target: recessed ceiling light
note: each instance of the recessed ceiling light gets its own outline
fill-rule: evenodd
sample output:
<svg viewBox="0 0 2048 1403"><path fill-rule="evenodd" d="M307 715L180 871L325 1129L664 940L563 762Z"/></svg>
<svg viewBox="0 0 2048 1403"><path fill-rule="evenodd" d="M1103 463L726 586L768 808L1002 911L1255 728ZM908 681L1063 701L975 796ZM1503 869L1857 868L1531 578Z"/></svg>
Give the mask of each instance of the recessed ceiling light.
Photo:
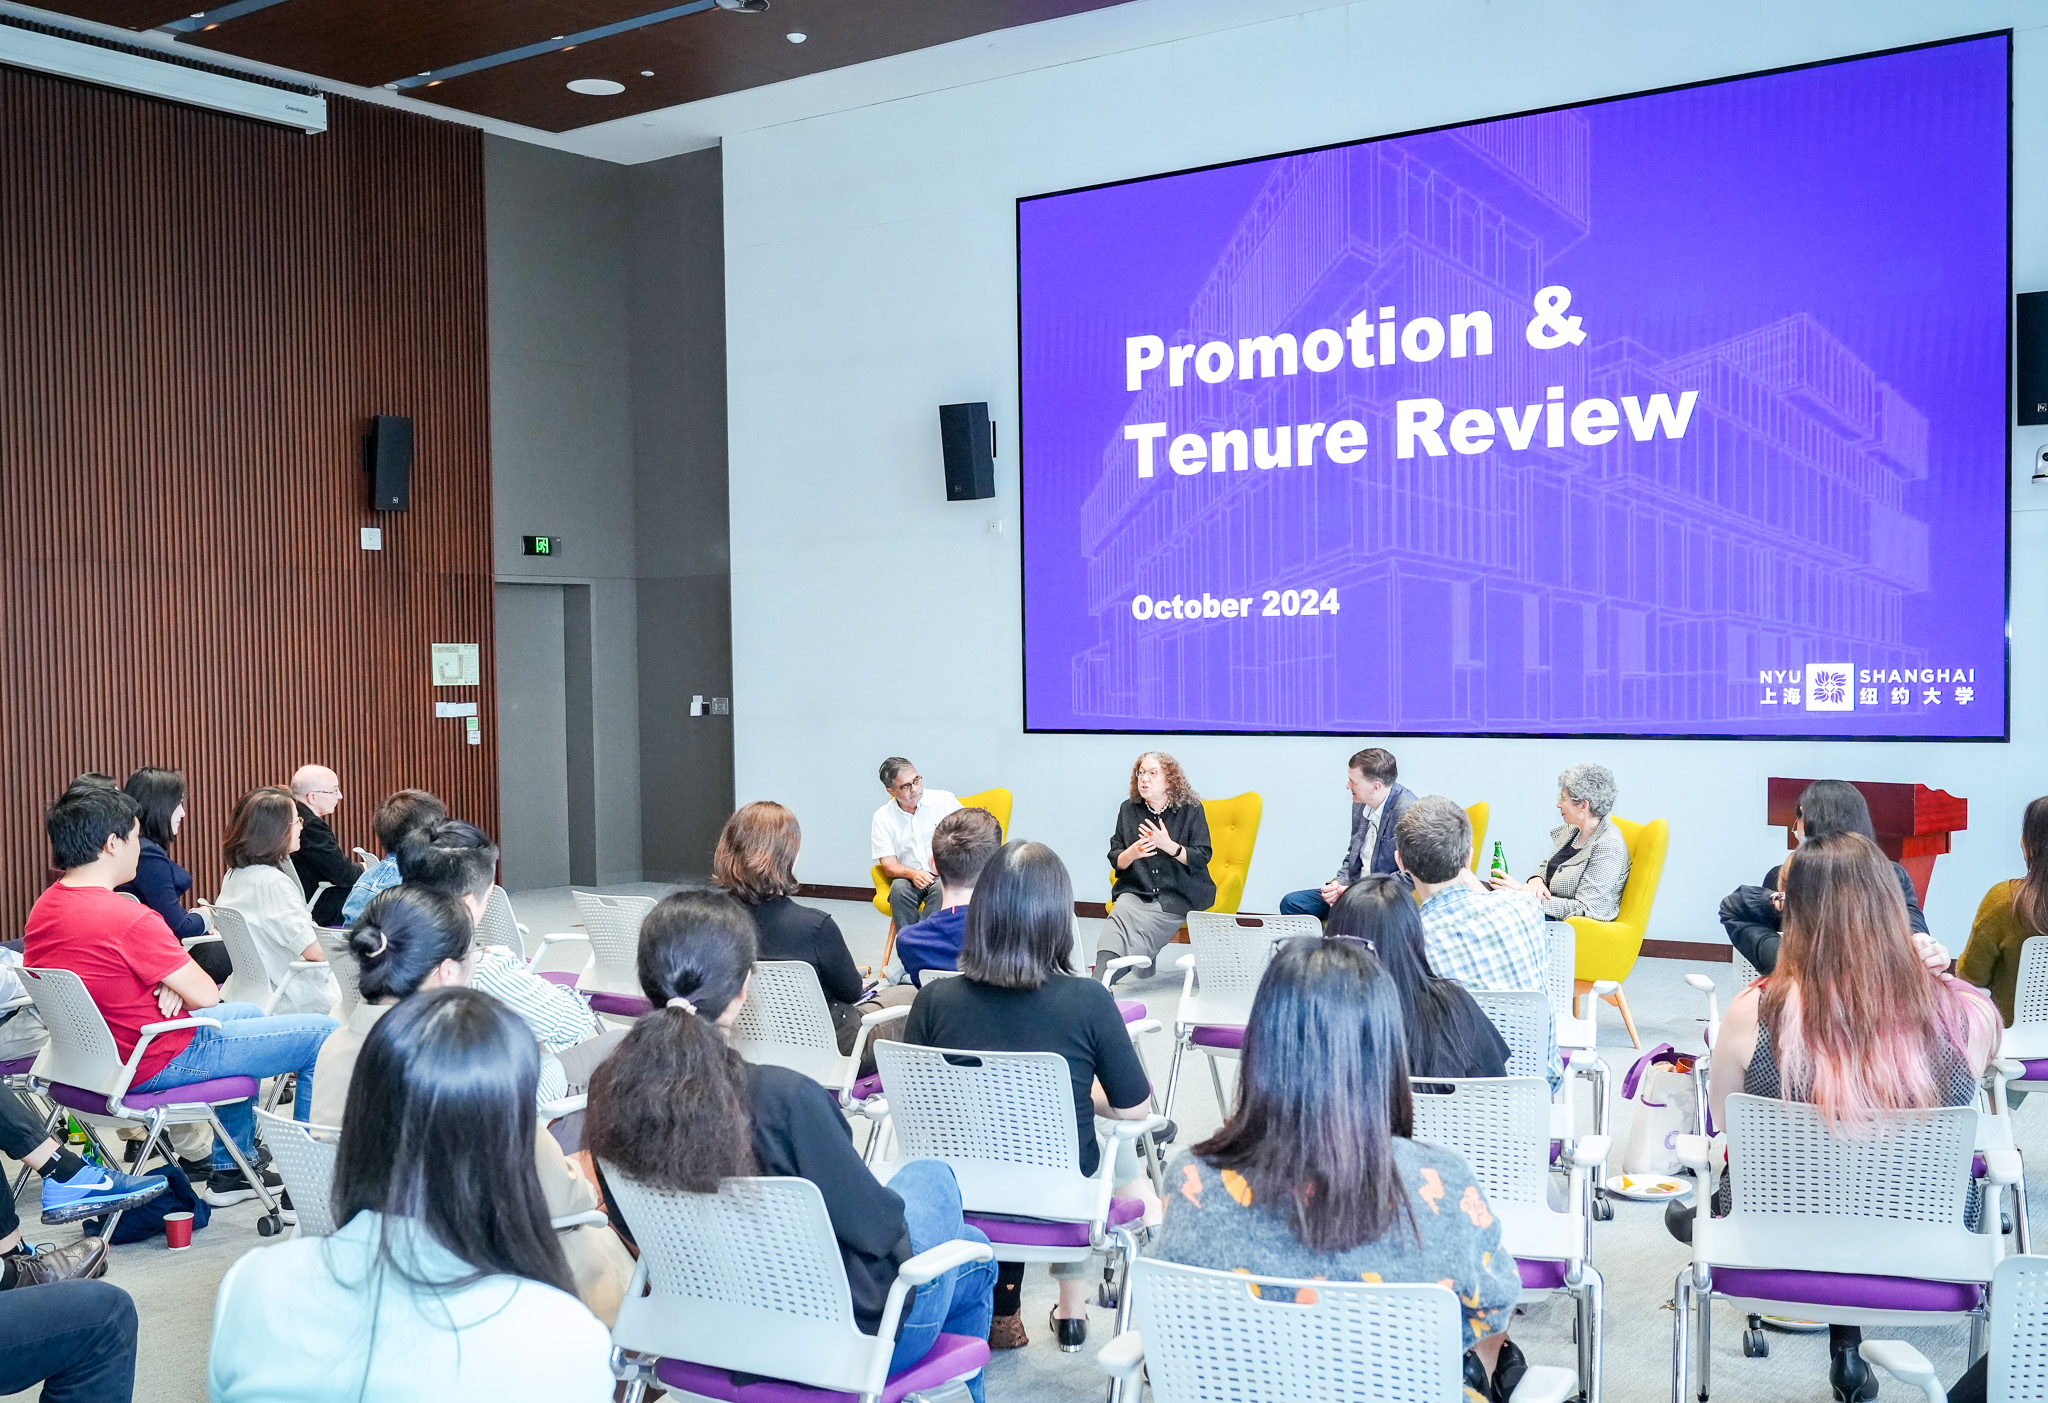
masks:
<svg viewBox="0 0 2048 1403"><path fill-rule="evenodd" d="M640 76L645 77L652 77L656 75L653 70L640 70Z"/></svg>
<svg viewBox="0 0 2048 1403"><path fill-rule="evenodd" d="M794 31L785 35L789 43L796 44L800 44L805 42L808 37L806 33L799 31Z"/></svg>
<svg viewBox="0 0 2048 1403"><path fill-rule="evenodd" d="M759 14L769 10L769 0L715 0L717 7L730 12Z"/></svg>
<svg viewBox="0 0 2048 1403"><path fill-rule="evenodd" d="M614 80L597 78L584 78L568 81L567 86L571 91L587 95L615 95L624 91L624 85Z"/></svg>

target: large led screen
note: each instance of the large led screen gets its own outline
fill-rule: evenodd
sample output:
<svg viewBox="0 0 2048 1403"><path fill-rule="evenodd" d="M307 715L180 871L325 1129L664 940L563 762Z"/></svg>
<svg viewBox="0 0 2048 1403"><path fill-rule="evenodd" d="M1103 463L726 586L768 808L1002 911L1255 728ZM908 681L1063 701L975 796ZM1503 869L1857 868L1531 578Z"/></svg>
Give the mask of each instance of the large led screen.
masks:
<svg viewBox="0 0 2048 1403"><path fill-rule="evenodd" d="M2009 37L2001 34L1018 201L1026 728L1033 731L2001 738L2006 730Z"/></svg>

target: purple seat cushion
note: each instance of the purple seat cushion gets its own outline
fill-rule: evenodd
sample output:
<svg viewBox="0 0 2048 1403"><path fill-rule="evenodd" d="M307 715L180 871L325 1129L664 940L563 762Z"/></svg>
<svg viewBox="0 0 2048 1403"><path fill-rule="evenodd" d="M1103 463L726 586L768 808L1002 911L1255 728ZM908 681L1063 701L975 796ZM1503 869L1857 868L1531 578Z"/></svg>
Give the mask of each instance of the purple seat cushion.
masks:
<svg viewBox="0 0 2048 1403"><path fill-rule="evenodd" d="M1191 1041L1194 1046L1235 1049L1242 1049L1245 1029L1241 1026L1198 1026L1193 1030Z"/></svg>
<svg viewBox="0 0 2048 1403"><path fill-rule="evenodd" d="M1712 1270L1712 1287L1717 1293L1810 1305L1911 1311L1958 1312L1973 1310L1982 1302L1982 1288L1977 1285L1894 1277L1791 1270L1745 1269L1717 1267Z"/></svg>
<svg viewBox="0 0 2048 1403"><path fill-rule="evenodd" d="M763 1378L737 1385L729 1371L664 1358L656 1367L656 1376L663 1384L728 1403L852 1403L859 1395ZM932 1348L920 1361L890 1376L882 1395L884 1403L896 1403L909 1393L934 1388L970 1374L986 1365L991 1353L985 1340L942 1332Z"/></svg>
<svg viewBox="0 0 2048 1403"><path fill-rule="evenodd" d="M1564 1288L1566 1280L1566 1264L1562 1261L1516 1258L1516 1266L1524 1289L1537 1290Z"/></svg>
<svg viewBox="0 0 2048 1403"><path fill-rule="evenodd" d="M123 1104L131 1109L144 1110L164 1106L195 1104L215 1104L257 1097L259 1090L258 1080L245 1076L231 1076L184 1084L159 1091L145 1093L132 1090L123 1098ZM52 1083L48 1089L51 1099L68 1108L107 1115L108 1098L103 1094L68 1085Z"/></svg>
<svg viewBox="0 0 2048 1403"><path fill-rule="evenodd" d="M562 970L539 971L538 977L543 980L566 987L573 988L577 987L581 976L577 972Z"/></svg>
<svg viewBox="0 0 2048 1403"><path fill-rule="evenodd" d="M883 1089L879 1072L857 1079L852 1088L852 1094L855 1100L864 1101L881 1093Z"/></svg>
<svg viewBox="0 0 2048 1403"><path fill-rule="evenodd" d="M591 1008L596 1011L622 1017L637 1018L651 1012L652 1005L645 997L633 995L592 991L586 996Z"/></svg>
<svg viewBox="0 0 2048 1403"><path fill-rule="evenodd" d="M36 1059L35 1054L25 1058L4 1061L0 1061L0 1077L23 1075L30 1073Z"/></svg>
<svg viewBox="0 0 2048 1403"><path fill-rule="evenodd" d="M2023 1073L2023 1080L2032 1081L2041 1080L2048 1081L2048 1059L2022 1061Z"/></svg>
<svg viewBox="0 0 2048 1403"><path fill-rule="evenodd" d="M980 1229L994 1243L1025 1246L1086 1247L1090 1241L1088 1224L984 1215L969 1212L964 1215L965 1222ZM1112 1198L1107 1222L1111 1226L1121 1226L1143 1216L1143 1201L1136 1199Z"/></svg>
<svg viewBox="0 0 2048 1403"><path fill-rule="evenodd" d="M1128 1000L1117 1000L1117 1006L1124 1022L1128 1024L1143 1020L1147 1017L1147 1007L1142 1001Z"/></svg>

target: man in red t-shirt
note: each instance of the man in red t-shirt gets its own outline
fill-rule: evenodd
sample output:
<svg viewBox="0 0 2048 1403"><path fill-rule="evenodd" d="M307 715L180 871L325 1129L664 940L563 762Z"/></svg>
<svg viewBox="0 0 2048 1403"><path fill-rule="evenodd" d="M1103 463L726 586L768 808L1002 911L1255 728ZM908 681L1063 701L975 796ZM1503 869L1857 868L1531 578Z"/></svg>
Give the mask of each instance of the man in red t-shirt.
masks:
<svg viewBox="0 0 2048 1403"><path fill-rule="evenodd" d="M133 878L140 851L138 808L121 791L74 786L46 811L46 829L61 877L38 898L26 923L24 963L31 968L60 968L77 974L106 1020L121 1056L133 1056L146 1024L176 1019L194 1009L221 1024L158 1034L144 1046L130 1086L137 1091L158 1091L221 1077L299 1074L294 1110L299 1121L307 1120L317 1051L337 1022L319 1014L267 1017L254 1004L222 1003L217 988L152 909L117 894L114 889ZM216 1143L209 1180L199 1190L215 1206L243 1201L256 1195L225 1146ZM218 1107L219 1118L247 1159L254 1155L252 1102L243 1100ZM265 1169L264 1182L275 1189L282 1181Z"/></svg>

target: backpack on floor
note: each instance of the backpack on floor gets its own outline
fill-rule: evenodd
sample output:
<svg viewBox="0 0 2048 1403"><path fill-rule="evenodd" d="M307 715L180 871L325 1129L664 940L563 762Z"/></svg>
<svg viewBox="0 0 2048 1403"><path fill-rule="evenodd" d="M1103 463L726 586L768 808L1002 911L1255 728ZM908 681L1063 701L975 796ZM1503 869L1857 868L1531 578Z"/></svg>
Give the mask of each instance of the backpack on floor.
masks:
<svg viewBox="0 0 2048 1403"><path fill-rule="evenodd" d="M207 1226L213 1208L194 1190L185 1170L173 1164L160 1166L149 1171L149 1176L166 1178L171 1186L151 1201L123 1212L115 1230L111 1245L124 1245L143 1241L163 1235L165 1215L182 1211L192 1213L194 1232ZM105 1221L104 1217L85 1221L84 1230L87 1235L100 1235Z"/></svg>

